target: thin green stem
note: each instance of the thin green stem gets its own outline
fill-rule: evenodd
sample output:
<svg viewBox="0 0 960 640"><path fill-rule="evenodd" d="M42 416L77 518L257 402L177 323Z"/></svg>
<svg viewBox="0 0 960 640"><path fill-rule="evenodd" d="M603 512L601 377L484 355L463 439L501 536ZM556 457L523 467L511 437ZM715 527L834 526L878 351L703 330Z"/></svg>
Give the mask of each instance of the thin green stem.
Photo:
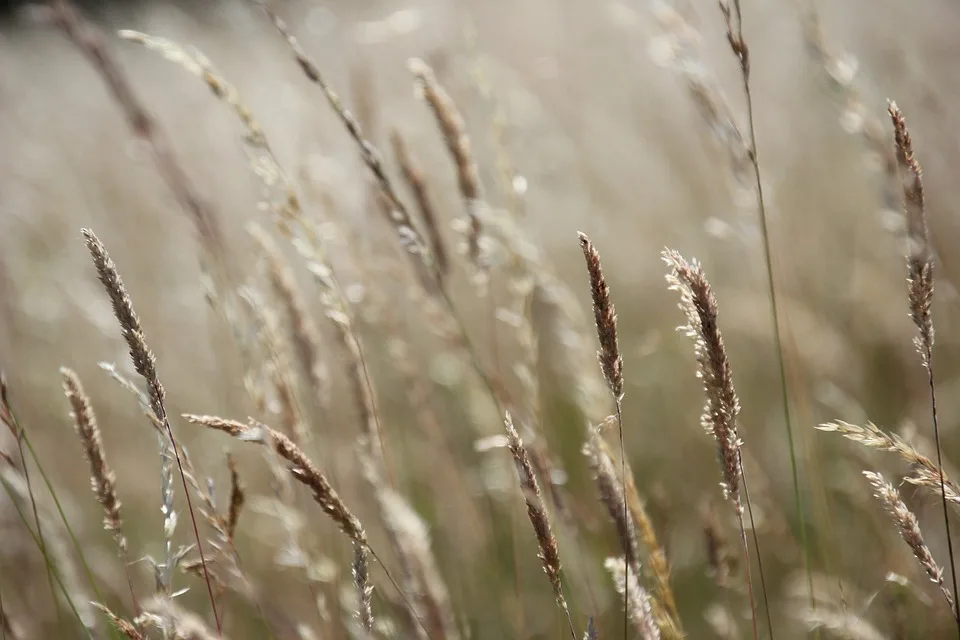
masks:
<svg viewBox="0 0 960 640"><path fill-rule="evenodd" d="M98 588L96 579L83 552L83 548L71 526L60 501L55 491L49 478L41 464L39 459L30 441L24 431L23 436L24 441L31 456L35 462L38 470L44 482L50 493L58 513L71 540L76 550L95 595L98 601L102 602L103 599Z"/></svg>
<svg viewBox="0 0 960 640"><path fill-rule="evenodd" d="M758 210L770 303L774 343L777 362L784 422L786 430L794 498L803 554L811 608L816 606L813 590L813 579L805 514L800 489L800 479L789 399L789 387L782 344L779 312L769 229L758 155L753 102L749 79L750 74L749 51L743 37L741 4L739 0L733 0L737 31L734 35L729 19L729 8L722 8L728 20L728 39L740 62L743 91L746 103L749 134L749 156L753 170L758 202Z"/></svg>
<svg viewBox="0 0 960 640"><path fill-rule="evenodd" d="M758 572L761 584L761 588L763 596L768 632L771 639L774 637L771 612L761 554L759 552L759 541L756 529L747 482L743 466L742 451L738 453L738 462L740 469L740 477L749 518L754 546L757 551Z"/></svg>
<svg viewBox="0 0 960 640"><path fill-rule="evenodd" d="M740 531L741 545L744 559L745 579L747 587L751 613L752 632L754 640L759 640L759 634L757 620L756 603L752 581L749 549L743 515L743 508L737 499L735 506Z"/></svg>
<svg viewBox="0 0 960 640"><path fill-rule="evenodd" d="M619 436L621 463L621 480L623 487L623 516L626 520L632 517L627 508L626 471L626 457L623 432L621 398L615 398L616 406L616 414ZM628 566L630 554L624 548L624 619L624 640L626 640L628 631L629 587L630 582ZM637 578L639 581L639 574Z"/></svg>
<svg viewBox="0 0 960 640"><path fill-rule="evenodd" d="M42 553L48 573L60 588L71 610L74 614L89 639L94 640L92 633L83 622L82 617L72 600L56 569L53 565L48 555L44 552ZM41 549L41 542L37 535L31 528L29 524L28 518L19 505L16 498L16 493L10 486L7 480L0 475L0 481L25 528L37 546ZM54 592L54 598L56 601L56 595Z"/></svg>
<svg viewBox="0 0 960 640"><path fill-rule="evenodd" d="M24 452L24 442L26 438L25 432L21 429L13 415L12 410L8 407L9 414L13 423L20 458L23 465L23 475L26 485L35 524L37 528L37 539L38 547L45 560L47 568L47 578L56 614L58 628L62 627L62 620L60 608L56 595L56 590L54 586L46 544L44 539L35 495L29 472L29 464Z"/></svg>
<svg viewBox="0 0 960 640"><path fill-rule="evenodd" d="M925 362L928 375L928 380L937 459L937 464L941 493L945 530L951 573L954 602L953 612L957 627L958 638L960 638L960 600L958 600L958 585L950 526L948 514L942 458L938 412L933 369L931 345L927 344L925 348Z"/></svg>

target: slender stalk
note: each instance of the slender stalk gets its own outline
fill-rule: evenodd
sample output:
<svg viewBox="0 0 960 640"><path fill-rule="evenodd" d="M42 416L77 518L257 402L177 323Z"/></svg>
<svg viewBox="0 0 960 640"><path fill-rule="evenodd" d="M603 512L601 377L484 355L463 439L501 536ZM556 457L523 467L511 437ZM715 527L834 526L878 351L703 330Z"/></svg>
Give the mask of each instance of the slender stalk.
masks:
<svg viewBox="0 0 960 640"><path fill-rule="evenodd" d="M750 499L746 476L743 469L742 453L741 451L739 464L740 470L740 479L743 486L743 491L749 519L751 526L751 534L754 546L757 551L758 574L761 584L761 589L764 601L764 605L766 613L766 620L771 640L773 637L773 633L771 611L763 568L762 556L759 551L759 541L755 526L751 500Z"/></svg>
<svg viewBox="0 0 960 640"><path fill-rule="evenodd" d="M621 462L621 482L626 489L626 458L622 420L622 401L624 393L623 362L618 343L617 332L617 315L603 271L598 251L585 233L579 232L578 236L588 272L591 288L591 295L600 350L597 355L604 378L614 399L619 438ZM630 581L625 578L624 587L624 623L625 635L629 617ZM628 512L625 489L623 495L623 513L626 518ZM628 576L627 555L625 555L624 575Z"/></svg>
<svg viewBox="0 0 960 640"><path fill-rule="evenodd" d="M35 494L29 472L29 466L23 447L24 436L21 432L17 439L18 452L23 465L23 474L29 496L33 518L37 529L37 541L39 549L44 558L49 558L40 520ZM56 590L54 586L53 577L50 564L48 559L47 564L47 578L56 614L58 628L62 627L63 622L60 609L59 602L56 596Z"/></svg>
<svg viewBox="0 0 960 640"><path fill-rule="evenodd" d="M510 414L506 412L504 420L508 441L508 447L513 457L518 477L526 505L529 518L537 539L543 568L552 586L558 605L565 614L572 640L577 640L577 635L563 591L560 574L561 566L558 544L552 529L533 466L525 446L514 426Z"/></svg>
<svg viewBox="0 0 960 640"><path fill-rule="evenodd" d="M934 434L941 499L950 564L954 603L958 601L958 586L947 505L946 484L943 471L942 454L933 362L934 326L931 312L934 290L934 262L927 225L921 167L915 156L911 138L903 115L896 103L890 102L888 110L894 128L897 165L903 188L903 205L906 221L907 242L906 257L908 272L908 304L912 319L919 332L914 341L927 374ZM953 610L957 628L958 638L960 638L960 606Z"/></svg>
<svg viewBox="0 0 960 640"><path fill-rule="evenodd" d="M742 442L739 437L737 420L740 410L740 403L733 381L732 370L718 322L719 307L711 286L697 261L687 262L678 252L667 249L663 253L663 259L672 269L667 278L670 288L679 292L681 296L680 307L687 316L688 324L682 328L694 341L699 377L702 382L707 401L700 423L717 441L724 496L733 506L739 523L744 556L754 638L758 639L756 607L750 570L749 551L743 517L743 502L740 489L742 484L743 472L741 453Z"/></svg>
<svg viewBox="0 0 960 640"><path fill-rule="evenodd" d="M87 637L92 640L94 637L90 629L84 624L82 615L80 614L60 576L46 552L42 554L47 570L52 576L57 585L60 589L71 610L85 632ZM28 518L21 508L16 499L17 493L10 485L7 479L0 473L0 484L3 484L4 489L26 530L37 546L40 547L40 541L36 533L30 528Z"/></svg>
<svg viewBox="0 0 960 640"><path fill-rule="evenodd" d="M82 232L100 281L109 297L117 320L129 349L129 353L135 369L144 379L147 385L151 411L164 428L164 437L168 438L180 475L188 508L213 615L216 623L218 635L222 636L222 629L200 535L179 449L165 408L165 391L159 379L154 355L147 345L140 321L116 268L105 247L92 230L83 228Z"/></svg>
<svg viewBox="0 0 960 640"><path fill-rule="evenodd" d="M148 145L159 174L181 207L192 219L206 256L217 267L226 270L224 239L219 217L210 204L200 197L188 174L178 162L164 131L134 91L128 79L108 48L100 31L87 21L70 0L50 0L51 19L84 55L101 78L132 132Z"/></svg>
<svg viewBox="0 0 960 640"><path fill-rule="evenodd" d="M753 99L750 84L750 61L749 48L743 36L741 0L733 0L733 12L735 16L735 27L727 0L720 0L720 7L726 21L728 41L739 62L741 72L742 86L746 104L749 141L749 158L754 176L771 311L774 341L777 362L784 422L786 428L795 505L797 514L811 606L815 606L813 595L813 581L805 514L800 490L799 473L790 407L787 375L782 343L773 261L765 202L758 155ZM768 629L772 639L773 630L762 566L759 562L758 567L764 592ZM749 514L753 529L752 508ZM758 558L761 553L757 545Z"/></svg>
<svg viewBox="0 0 960 640"><path fill-rule="evenodd" d="M68 535L77 553L95 596L99 600L103 599L98 588L96 580L87 560L83 549L67 517L62 504L53 485L40 460L27 433L20 424L9 403L8 392L5 381L0 374L0 421L10 426L20 444L20 453L24 466L24 476L27 481L26 460L22 446L25 445L53 501L54 505ZM38 531L42 535L38 540L43 541L42 532ZM41 549L46 557L45 548Z"/></svg>
<svg viewBox="0 0 960 640"><path fill-rule="evenodd" d="M958 581L955 566L955 560L947 505L945 481L943 470L942 452L939 429L939 421L932 360L932 353L928 350L926 354L927 362L928 382L931 406L932 421L935 437L935 444L937 459L938 474L940 486L941 500L950 566L954 603L960 602L958 598ZM957 626L957 634L960 639L960 607L954 606L953 611Z"/></svg>
<svg viewBox="0 0 960 640"><path fill-rule="evenodd" d="M37 528L37 537L38 547L42 555L47 562L47 578L56 614L58 629L63 625L59 603L57 599L46 546L44 539L32 483L30 478L28 461L24 451L24 443L27 435L18 422L12 408L9 403L8 387L5 378L0 375L0 421L8 427L17 443L18 452L23 468L23 474L31 504L35 524Z"/></svg>

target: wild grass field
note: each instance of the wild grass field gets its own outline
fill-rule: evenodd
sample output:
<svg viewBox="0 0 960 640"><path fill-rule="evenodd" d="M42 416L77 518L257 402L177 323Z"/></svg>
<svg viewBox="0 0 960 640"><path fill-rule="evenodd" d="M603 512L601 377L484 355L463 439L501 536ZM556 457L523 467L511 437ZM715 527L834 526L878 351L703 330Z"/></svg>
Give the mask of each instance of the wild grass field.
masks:
<svg viewBox="0 0 960 640"><path fill-rule="evenodd" d="M808 638L899 639L960 637L954 564L960 528L960 295L960 212L958 208L960 9L954 2L576 0L353 2L330 0L69 3L5 6L0 41L0 639L145 638L322 639L361 638Z"/></svg>

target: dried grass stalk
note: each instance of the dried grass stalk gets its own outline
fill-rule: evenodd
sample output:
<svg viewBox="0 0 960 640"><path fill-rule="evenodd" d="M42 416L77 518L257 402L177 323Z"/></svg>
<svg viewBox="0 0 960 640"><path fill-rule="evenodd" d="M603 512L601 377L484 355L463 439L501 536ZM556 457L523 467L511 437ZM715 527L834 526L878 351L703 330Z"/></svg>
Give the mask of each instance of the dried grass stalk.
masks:
<svg viewBox="0 0 960 640"><path fill-rule="evenodd" d="M118 616L105 606L99 603L93 603L93 606L101 611L105 615L112 626L125 637L131 640L147 640L147 638L138 630L134 624L127 620Z"/></svg>
<svg viewBox="0 0 960 640"><path fill-rule="evenodd" d="M293 52L297 61L307 78L321 88L328 102L358 146L362 160L372 173L383 196L389 204L390 218L403 247L411 254L418 257L429 274L433 274L435 269L434 258L396 191L383 164L381 152L365 136L358 120L343 104L339 96L325 80L319 69L292 34L283 20L267 8L268 15Z"/></svg>
<svg viewBox="0 0 960 640"><path fill-rule="evenodd" d="M245 303L256 328L256 338L262 348L263 366L276 394L279 419L283 429L302 447L311 440L311 435L303 418L301 405L298 397L296 377L291 361L291 346L282 334L279 318L275 308L266 301L260 291L255 286L243 286L239 292L239 297Z"/></svg>
<svg viewBox="0 0 960 640"><path fill-rule="evenodd" d="M639 545L633 519L625 506L626 502L622 484L618 478L613 459L605 445L599 437L595 435L584 445L584 453L587 457L597 485L600 498L616 528L621 548L628 563L634 572L639 574L640 564Z"/></svg>
<svg viewBox="0 0 960 640"><path fill-rule="evenodd" d="M144 604L145 612L139 616L137 621L143 625L163 629L169 620L172 624L171 634L175 640L227 640L225 635L221 632L210 629L201 617L179 606L170 599L163 597L156 597Z"/></svg>
<svg viewBox="0 0 960 640"><path fill-rule="evenodd" d="M400 133L395 130L391 133L391 143L396 161L400 168L403 178L414 195L430 244L439 276L445 276L449 269L449 260L439 224L438 216L428 193L425 176L420 168L414 162Z"/></svg>
<svg viewBox="0 0 960 640"><path fill-rule="evenodd" d="M917 346L927 366L930 351L933 347L933 320L930 310L933 300L933 254L927 229L927 220L923 198L923 175L913 151L913 145L906 121L896 102L891 102L889 108L890 118L893 122L897 161L903 186L903 205L907 223L907 250L908 298L910 306L910 316L920 332Z"/></svg>
<svg viewBox="0 0 960 640"><path fill-rule="evenodd" d="M630 565L619 558L609 558L603 563L613 578L616 589L625 598L630 620L642 640L660 640L661 632L654 619L650 595L643 587L638 579L638 575Z"/></svg>
<svg viewBox="0 0 960 640"><path fill-rule="evenodd" d="M702 381L707 400L701 420L704 427L717 441L723 480L724 495L735 504L738 513L743 513L739 492L739 457L741 442L738 435L737 420L740 409L739 400L733 383L732 372L721 333L717 324L718 306L711 287L697 261L689 263L676 251L665 250L662 258L671 268L671 273L666 277L671 289L681 294L680 308L686 315L688 323L683 329L695 342L695 354L698 364L698 375Z"/></svg>
<svg viewBox="0 0 960 640"><path fill-rule="evenodd" d="M626 482L625 490L628 508L634 522L640 540L646 547L648 552L646 565L656 582L656 589L658 598L654 598L654 613L663 634L669 638L684 638L680 623L680 618L670 580L670 569L665 550L660 543L652 521L647 512L644 502L637 489L631 467L627 462L625 476Z"/></svg>
<svg viewBox="0 0 960 640"><path fill-rule="evenodd" d="M112 533L118 549L118 554L123 566L135 612L139 607L128 563L128 542L122 531L121 503L117 495L115 474L107 463L99 427L90 401L76 373L68 368L61 368L60 372L63 380L64 392L71 406L75 428L81 440L91 471L91 483L94 492L105 513L104 528Z"/></svg>
<svg viewBox="0 0 960 640"><path fill-rule="evenodd" d="M552 530L534 469L524 445L513 424L510 414L506 412L504 422L507 433L508 446L514 461L527 509L528 516L533 527L540 551L539 556L552 588L558 605L566 615L572 638L576 637L566 600L563 594L560 574L561 568L558 544Z"/></svg>
<svg viewBox="0 0 960 640"><path fill-rule="evenodd" d="M623 485L617 476L614 457L605 440L594 431L583 447L583 452L587 457L596 482L600 499L615 526L623 553L633 572L638 576L642 575L639 542L641 538L648 549L648 565L656 583L659 598L650 596L653 615L658 627L667 638L683 638L675 605L667 604L675 602L669 580L669 570L664 552L658 541L653 527L635 487L630 469L626 467L627 486L625 491Z"/></svg>
<svg viewBox="0 0 960 640"><path fill-rule="evenodd" d="M193 508L180 455L164 403L165 393L158 376L155 359L146 342L139 318L135 312L130 298L115 266L102 243L91 229L81 229L99 278L111 301L114 313L120 325L122 334L128 346L131 359L137 372L146 381L149 406L151 411L164 428L161 438L166 438L173 455L168 457L176 460L179 469L197 546L203 568L207 589L218 631L220 627L219 616ZM166 516L165 531L172 535L172 479L172 472L164 471L164 507ZM162 468L172 470L172 461L168 460L167 448L163 446L161 452L165 459ZM166 564L169 571L171 565L168 556Z"/></svg>
<svg viewBox="0 0 960 640"><path fill-rule="evenodd" d="M910 135L903 115L895 102L891 102L888 109L894 128L897 162L903 186L903 201L906 220L908 280L908 298L911 317L920 333L917 345L927 367L934 340L934 331L931 310L934 287L933 272L933 256L929 240L925 210L921 168L915 156Z"/></svg>
<svg viewBox="0 0 960 640"><path fill-rule="evenodd" d="M384 438L376 405L373 383L368 371L361 344L354 328L349 305L326 254L322 235L310 217L305 215L293 183L278 162L263 129L250 110L242 101L238 91L216 71L210 61L198 52L191 54L174 42L135 31L124 30L119 33L120 37L140 44L149 49L157 52L205 82L214 95L230 106L247 132L244 138L254 171L262 180L267 191L273 194L269 206L277 217L277 227L292 239L294 246L307 263L307 267L321 288L321 300L342 344L350 360L350 381L361 418L361 426L376 456L386 468Z"/></svg>
<svg viewBox="0 0 960 640"><path fill-rule="evenodd" d="M409 68L416 78L423 97L432 111L445 142L447 149L455 164L459 191L464 201L469 222L469 230L467 234L468 257L473 265L483 271L481 248L482 222L480 217L483 204L478 167L473 155L471 144L463 117L450 96L439 82L433 70L421 59L413 59L408 62Z"/></svg>
<svg viewBox="0 0 960 640"><path fill-rule="evenodd" d="M85 454L91 468L92 488L105 513L104 528L112 533L124 562L127 552L127 541L122 531L121 504L116 491L116 476L107 463L99 427L89 399L82 386L80 379L74 371L62 367L60 371L62 377L65 394L71 406L75 428L82 442Z"/></svg>
<svg viewBox="0 0 960 640"><path fill-rule="evenodd" d="M706 403L700 422L717 442L724 497L732 503L738 522L754 639L759 638L755 598L750 567L750 558L746 527L744 521L744 510L739 488L743 473L737 419L740 409L739 400L732 380L732 371L718 323L718 305L709 282L697 261L687 262L678 252L668 249L663 252L663 259L672 268L667 277L670 288L679 292L681 296L680 306L687 318L686 333L694 339L698 373L704 387ZM758 550L758 565L765 602L767 597L763 572ZM771 636L773 632L769 603L766 604L767 624ZM756 530L753 541L757 544ZM754 520L750 511L751 525Z"/></svg>
<svg viewBox="0 0 960 640"><path fill-rule="evenodd" d="M191 423L222 431L241 440L268 446L282 458L292 465L290 472L294 478L312 490L314 499L325 513L335 522L343 533L352 541L363 545L367 544L366 534L359 520L342 500L327 478L310 460L302 450L298 447L285 435L263 424L252 421L248 424L215 416L188 414L184 414L183 418Z"/></svg>
<svg viewBox="0 0 960 640"><path fill-rule="evenodd" d="M896 211L899 206L899 196L896 189L897 175L897 164L894 153L888 143L886 129L880 117L868 107L861 93L855 85L858 70L856 60L848 52L835 48L825 38L813 0L806 0L801 25L807 50L821 69L825 78L834 90L832 95L841 112L840 123L845 132L859 138L863 147L879 162L869 162L868 167L872 173L880 173L879 186L881 203L885 210Z"/></svg>
<svg viewBox="0 0 960 640"><path fill-rule="evenodd" d="M413 618L410 623L419 638L441 640L458 640L460 636L456 626L456 619L447 587L439 570L433 551L427 525L403 496L385 483L375 464L364 453L365 447L361 446L361 452L364 474L373 489L384 528L394 547L405 574L405 595L410 598Z"/></svg>
<svg viewBox="0 0 960 640"><path fill-rule="evenodd" d="M325 408L329 404L330 388L330 381L321 355L322 351L320 333L310 314L302 292L298 286L292 269L268 233L258 225L251 225L248 230L263 252L271 287L285 308L290 334L293 340L294 352L315 396L318 407Z"/></svg>
<svg viewBox="0 0 960 640"><path fill-rule="evenodd" d="M325 514L329 516L346 536L352 541L354 549L352 572L358 596L358 617L365 630L371 632L374 620L371 605L373 587L369 581L368 543L366 533L359 520L342 500L327 478L295 443L283 434L253 420L249 425L215 416L184 414L184 419L191 423L222 431L242 440L267 446L292 465L290 473L294 478L312 490L314 499Z"/></svg>
<svg viewBox="0 0 960 640"><path fill-rule="evenodd" d="M224 528L230 540L234 540L240 513L246 501L246 495L245 490L240 478L234 458L231 454L227 454L227 464L230 475L230 494L228 511L226 519L224 524Z"/></svg>
<svg viewBox="0 0 960 640"><path fill-rule="evenodd" d="M86 21L69 0L56 0L51 3L53 20L81 52L87 57L106 85L112 97L124 115L131 130L148 144L160 175L181 206L192 218L203 246L214 263L226 267L225 256L226 252L218 215L214 212L210 204L201 199L188 176L174 155L163 130L136 95L123 71L106 47L103 37L94 26Z"/></svg>
<svg viewBox="0 0 960 640"><path fill-rule="evenodd" d="M373 589L369 575L368 549L365 543L355 541L353 545L354 554L351 566L354 583L358 598L358 609L357 616L364 629L369 633L373 632L374 620L372 609L372 597Z"/></svg>
<svg viewBox="0 0 960 640"><path fill-rule="evenodd" d="M618 405L623 397L623 363L617 339L617 316L601 265L599 254L586 234L579 231L578 235L589 275L591 287L591 295L600 349L598 357L604 377Z"/></svg>
<svg viewBox="0 0 960 640"><path fill-rule="evenodd" d="M924 202L921 168L914 154L912 142L904 117L895 102L890 102L888 110L894 130L897 164L903 187L903 200L907 233L908 304L912 318L920 333L915 342L923 365L926 369L941 496L941 501L954 601L960 599L947 502L946 482L943 472L943 463L932 349L934 341L934 328L931 311L934 289L933 253L928 233ZM957 632L960 638L960 610L954 610Z"/></svg>
<svg viewBox="0 0 960 640"><path fill-rule="evenodd" d="M838 433L846 438L868 447L897 453L901 458L913 467L912 475L905 477L906 481L941 493L940 470L934 462L897 434L888 434L870 421L861 426L837 420L833 422L821 424L817 428L822 431ZM943 476L946 499L960 508L960 487L944 471Z"/></svg>
<svg viewBox="0 0 960 640"><path fill-rule="evenodd" d="M943 571L936 562L924 541L916 517L901 500L898 490L891 484L887 482L881 474L869 471L862 472L872 486L874 495L879 499L889 513L901 536L910 548L920 564L931 580L938 585L951 610L954 611L954 600L943 579Z"/></svg>

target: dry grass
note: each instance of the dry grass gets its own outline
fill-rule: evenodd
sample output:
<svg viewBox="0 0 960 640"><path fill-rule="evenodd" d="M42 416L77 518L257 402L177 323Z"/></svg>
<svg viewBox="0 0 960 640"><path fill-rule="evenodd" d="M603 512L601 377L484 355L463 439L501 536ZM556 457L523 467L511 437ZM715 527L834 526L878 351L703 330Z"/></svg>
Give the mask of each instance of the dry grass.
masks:
<svg viewBox="0 0 960 640"><path fill-rule="evenodd" d="M11 141L1 177L0 275L0 638L418 638L695 638L944 637L959 629L951 534L960 512L956 451L960 353L954 201L951 105L960 95L937 57L952 51L960 17L953 8L740 3L693 10L674 2L527 5L457 8L415 2L376 18L380 6L223 2L216 12L141 9L91 19L59 0L3 33L0 90L19 99L0 105L0 137ZM676 292L694 348L674 334ZM833 43L862 54L858 66Z"/></svg>

